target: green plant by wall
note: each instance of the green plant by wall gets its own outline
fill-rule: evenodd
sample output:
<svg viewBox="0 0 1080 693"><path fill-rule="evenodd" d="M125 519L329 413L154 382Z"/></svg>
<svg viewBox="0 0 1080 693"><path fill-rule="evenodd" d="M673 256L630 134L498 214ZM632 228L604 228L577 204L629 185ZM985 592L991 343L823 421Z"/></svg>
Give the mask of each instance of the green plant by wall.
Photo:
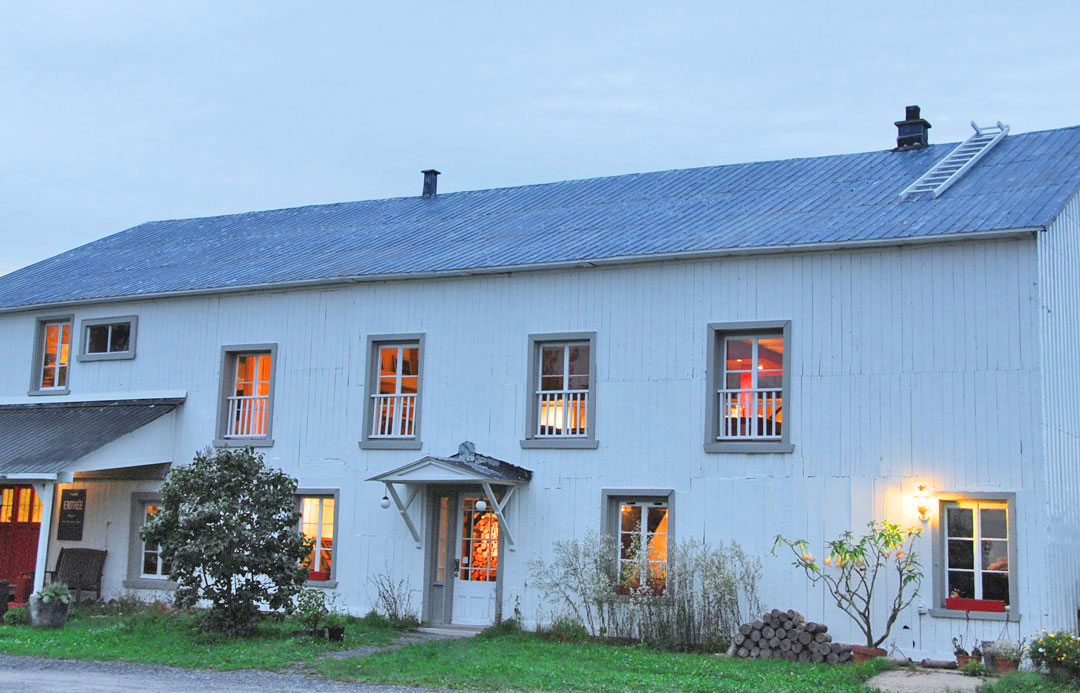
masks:
<svg viewBox="0 0 1080 693"><path fill-rule="evenodd" d="M71 596L70 591L67 585L61 582L51 582L44 585L42 589L34 594L44 603L49 605L52 601L57 600L64 604L69 604L71 600Z"/></svg>
<svg viewBox="0 0 1080 693"><path fill-rule="evenodd" d="M1080 637L1073 633L1064 631L1059 631L1052 633L1043 630L1041 634L1033 638L1028 650L1029 656L1033 664L1037 667L1045 666L1049 669L1063 669L1074 676L1080 676Z"/></svg>
<svg viewBox="0 0 1080 693"><path fill-rule="evenodd" d="M11 626L20 625L28 625L32 622L28 607L24 606L11 607L4 615L3 618L4 623Z"/></svg>

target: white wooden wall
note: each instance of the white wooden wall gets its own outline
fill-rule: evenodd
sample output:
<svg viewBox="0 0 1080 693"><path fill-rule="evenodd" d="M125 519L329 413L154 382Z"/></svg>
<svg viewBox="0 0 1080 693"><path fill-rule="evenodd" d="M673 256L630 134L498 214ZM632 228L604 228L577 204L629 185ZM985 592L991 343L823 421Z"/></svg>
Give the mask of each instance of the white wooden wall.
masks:
<svg viewBox="0 0 1080 693"><path fill-rule="evenodd" d="M1046 555L1038 463L1041 449L1037 266L1034 241L1016 240L844 252L793 254L343 287L121 303L78 308L75 319L139 314L138 357L134 361L75 363L71 370L71 393L187 389L175 459L186 460L214 436L222 344L279 343L272 447L266 457L311 488L341 488L338 588L352 610L365 611L373 594L366 576L383 571L410 578L419 608L423 559L396 513L379 508L382 488L363 479L428 454L452 454L461 440L473 440L478 451L533 469L535 479L510 505L518 548L503 555L507 613L518 597L527 618L535 613L537 594L526 585L525 560L551 556L551 541L599 529L601 488L675 488L677 495L672 525L676 536L737 541L766 560L765 603L826 620L840 637L855 637L845 618L782 557L766 556L776 533L817 543L876 518L917 524L913 492L920 482L938 490L1013 490L1019 495L1019 601L1027 633L1052 609L1046 581L1038 577ZM796 451L787 455L704 454L706 328L709 322L791 319L792 392L784 413ZM529 333L593 331L597 332L597 450L522 450ZM421 451L360 451L367 334L426 332ZM0 394L23 394L28 384L34 315L0 316ZM963 623L919 614L912 608L897 622L895 643L908 653L948 654L950 637L964 631ZM922 602L932 605L930 537L921 546L927 573ZM1000 623L974 627L984 639L998 636Z"/></svg>
<svg viewBox="0 0 1080 693"><path fill-rule="evenodd" d="M1080 603L1080 196L1074 196L1058 219L1038 239L1040 319L1042 343L1041 382L1044 394L1042 405L1042 435L1045 448L1048 522L1045 555L1038 558L1048 568L1041 573L1047 595L1046 628L1076 628Z"/></svg>

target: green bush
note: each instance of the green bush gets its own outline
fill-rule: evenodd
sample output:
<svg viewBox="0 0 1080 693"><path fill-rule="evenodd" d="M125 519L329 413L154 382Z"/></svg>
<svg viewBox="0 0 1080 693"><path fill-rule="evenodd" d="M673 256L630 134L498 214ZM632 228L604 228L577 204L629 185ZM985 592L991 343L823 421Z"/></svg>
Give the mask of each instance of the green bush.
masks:
<svg viewBox="0 0 1080 693"><path fill-rule="evenodd" d="M571 618L567 617L562 617L549 626L540 630L540 634L547 639L559 642L581 642L587 640L589 636L585 626Z"/></svg>
<svg viewBox="0 0 1080 693"><path fill-rule="evenodd" d="M1063 669L1075 676L1080 675L1080 639L1075 634L1064 631L1059 631L1055 633L1048 633L1044 630L1040 636L1033 639L1028 651L1030 658L1036 667L1045 666Z"/></svg>
<svg viewBox="0 0 1080 693"><path fill-rule="evenodd" d="M519 620L510 617L483 630L477 637L485 638L498 637L520 633L522 630Z"/></svg>
<svg viewBox="0 0 1080 693"><path fill-rule="evenodd" d="M4 623L8 625L29 625L31 621L30 613L28 607L25 606L11 607L3 616Z"/></svg>
<svg viewBox="0 0 1080 693"><path fill-rule="evenodd" d="M326 594L322 589L303 589L297 597L295 609L298 618L306 629L313 631L318 630L320 623L328 613Z"/></svg>

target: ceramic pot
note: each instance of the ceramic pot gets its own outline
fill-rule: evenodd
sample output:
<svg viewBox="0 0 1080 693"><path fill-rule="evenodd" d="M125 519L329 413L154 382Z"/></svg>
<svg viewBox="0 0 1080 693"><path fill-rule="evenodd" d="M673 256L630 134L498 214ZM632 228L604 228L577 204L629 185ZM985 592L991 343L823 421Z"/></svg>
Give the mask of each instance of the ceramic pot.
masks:
<svg viewBox="0 0 1080 693"><path fill-rule="evenodd" d="M959 654L955 655L957 663L959 668L963 668L974 658L969 655L964 655Z"/></svg>
<svg viewBox="0 0 1080 693"><path fill-rule="evenodd" d="M858 645L852 645L852 648L855 662L865 662L877 658L887 656L887 651L881 648Z"/></svg>
<svg viewBox="0 0 1080 693"><path fill-rule="evenodd" d="M31 622L35 627L56 628L62 627L66 624L71 606L71 602L65 603L59 599L55 598L46 603L35 593L29 599Z"/></svg>
<svg viewBox="0 0 1080 693"><path fill-rule="evenodd" d="M1019 660L1013 659L1008 659L1000 657L994 657L994 668L997 673L1001 674L1005 674L1013 672L1017 670L1019 664Z"/></svg>

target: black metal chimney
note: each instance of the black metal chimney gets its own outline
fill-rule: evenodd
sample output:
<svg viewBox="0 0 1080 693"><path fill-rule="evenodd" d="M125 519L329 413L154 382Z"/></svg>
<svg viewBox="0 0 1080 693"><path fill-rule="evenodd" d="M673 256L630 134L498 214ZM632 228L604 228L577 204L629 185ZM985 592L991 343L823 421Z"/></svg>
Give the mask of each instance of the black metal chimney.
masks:
<svg viewBox="0 0 1080 693"><path fill-rule="evenodd" d="M928 144L928 131L932 124L920 117L920 107L916 105L906 106L906 116L905 120L894 122L898 130L897 145L894 151L901 151L925 148Z"/></svg>
<svg viewBox="0 0 1080 693"><path fill-rule="evenodd" d="M437 176L441 173L435 169L423 170L424 178L422 197L426 199L435 197L437 193Z"/></svg>

